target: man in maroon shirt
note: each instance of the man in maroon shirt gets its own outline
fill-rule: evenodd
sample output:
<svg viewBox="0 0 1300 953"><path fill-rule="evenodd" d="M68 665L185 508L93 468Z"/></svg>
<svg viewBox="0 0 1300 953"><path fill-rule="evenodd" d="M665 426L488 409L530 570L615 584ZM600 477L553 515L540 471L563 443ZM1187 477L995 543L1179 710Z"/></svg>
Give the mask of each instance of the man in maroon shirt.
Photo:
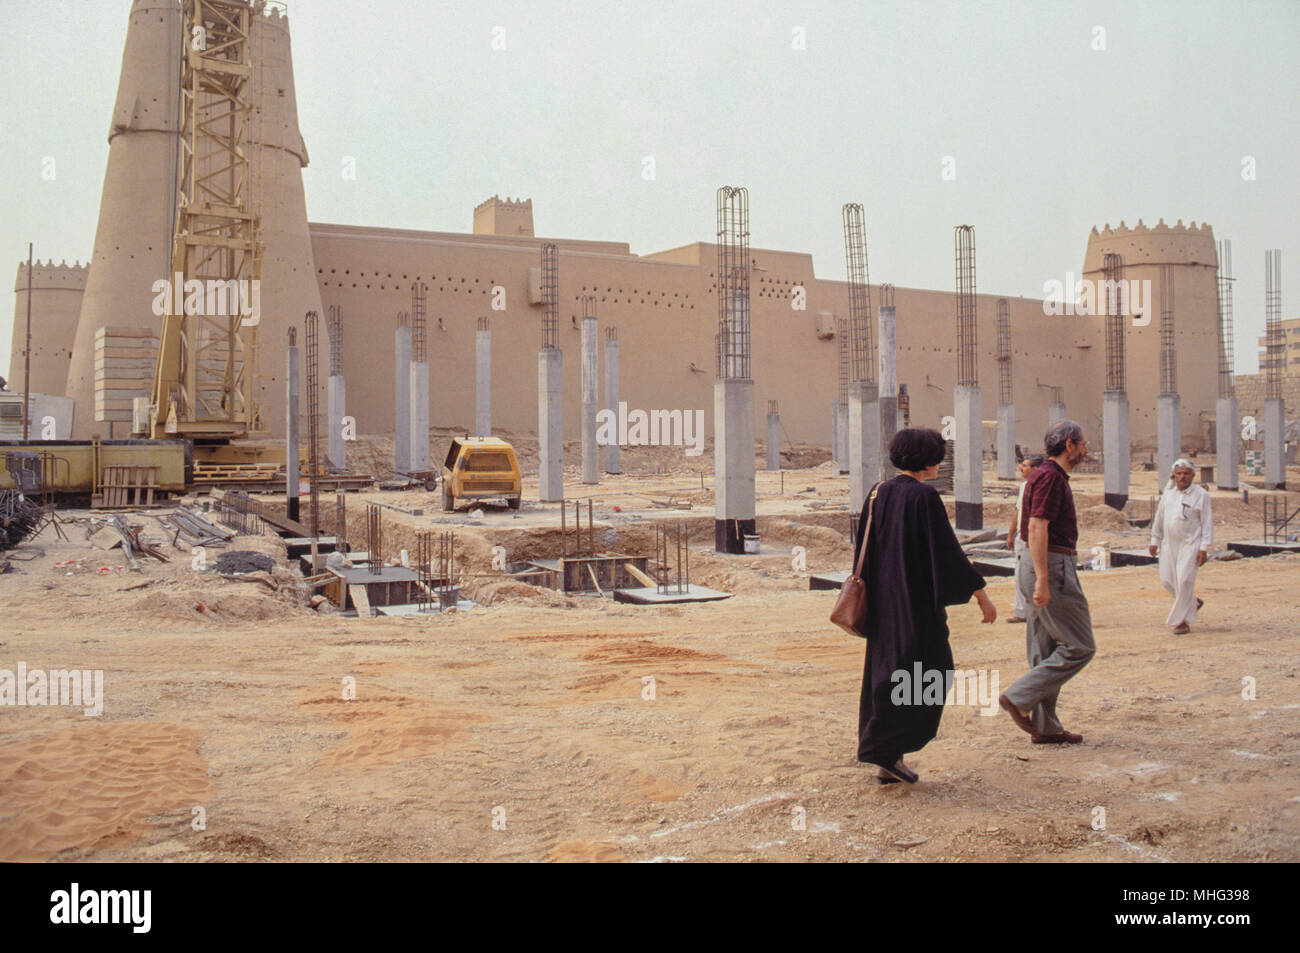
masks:
<svg viewBox="0 0 1300 953"><path fill-rule="evenodd" d="M1081 425L1069 420L1054 424L1045 435L1045 451L1049 459L1031 474L1025 486L1019 534L1028 547L1028 557L1018 560L1016 583L1027 604L1027 646L1030 671L1008 688L998 701L1020 728L1031 734L1032 743L1079 743L1083 735L1066 731L1055 713L1060 687L1091 660L1095 647L1088 604L1079 583L1076 566L1077 520L1068 473L1087 456L1087 443Z"/></svg>

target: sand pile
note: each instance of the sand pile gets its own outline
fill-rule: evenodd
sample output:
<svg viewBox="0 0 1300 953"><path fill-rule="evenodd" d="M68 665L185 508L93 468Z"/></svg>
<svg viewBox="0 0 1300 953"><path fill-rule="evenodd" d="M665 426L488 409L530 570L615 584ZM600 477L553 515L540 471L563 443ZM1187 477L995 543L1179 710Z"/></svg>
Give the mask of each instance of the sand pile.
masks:
<svg viewBox="0 0 1300 953"><path fill-rule="evenodd" d="M1091 531L1125 531L1130 529L1127 519L1123 513L1106 504L1098 504L1078 511L1078 522L1081 529Z"/></svg>
<svg viewBox="0 0 1300 953"><path fill-rule="evenodd" d="M66 849L79 847L99 849L127 844L149 831L148 818L178 809L184 815L174 819L178 832L190 825L192 808L217 795L217 785L207 774L207 764L198 752L202 737L198 731L176 724L151 722L111 724L85 723L72 728L22 739L0 748L0 859L20 862L45 860Z"/></svg>

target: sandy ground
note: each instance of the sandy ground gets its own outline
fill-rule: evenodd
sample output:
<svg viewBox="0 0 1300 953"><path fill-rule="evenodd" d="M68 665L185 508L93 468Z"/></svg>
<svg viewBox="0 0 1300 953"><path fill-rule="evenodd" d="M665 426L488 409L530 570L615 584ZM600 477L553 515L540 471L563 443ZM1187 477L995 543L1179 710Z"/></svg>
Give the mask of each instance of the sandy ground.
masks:
<svg viewBox="0 0 1300 953"><path fill-rule="evenodd" d="M1163 623L1170 602L1151 566L1082 574L1094 616L1099 655L1064 691L1059 714L1086 742L1074 748L1035 746L1001 713L985 717L976 705L948 706L938 739L908 760L923 777L916 787L880 786L854 756L863 645L825 622L835 593L813 591L791 565L792 546L805 546L809 571L846 568L846 480L810 452L784 475L758 473L761 556L713 555L711 493L676 450L676 470L647 450L627 460L632 473L583 488L569 469L568 495L592 498L600 543L623 552L648 552L653 519L686 518L692 527L692 581L735 593L722 603L647 608L492 581L490 547L505 545L512 560L557 552L558 508L537 506L444 516L434 493L349 494L349 533L359 539L362 498L425 511L418 516L385 509L385 533L399 547L424 528L454 529L468 573L466 589L491 605L429 618L359 620L308 608L275 538L239 538L237 547L273 554L280 591L194 572L185 553L130 573L119 553L91 549L76 523L66 544L46 532L36 543L45 553L0 577L0 667L103 669L105 699L99 718L65 707L0 707L0 860L937 860L1300 861L1300 687L1296 678L1300 555L1207 563L1197 586L1207 605L1191 636L1175 637ZM957 666L996 673L1003 689L1025 670L1023 626L981 624L973 604L950 611ZM1145 546L1146 536L1100 505L1101 477L1079 474L1074 481L1084 525L1079 545ZM1246 505L1238 494L1215 494L1217 542L1259 537L1259 493ZM986 525L1010 520L1010 488L986 473ZM1004 618L1011 607L1011 580L992 578L989 589ZM1134 473L1134 498L1155 493L1154 474ZM133 516L155 540L164 539L151 517ZM1256 698L1243 699L1243 679L1253 680Z"/></svg>

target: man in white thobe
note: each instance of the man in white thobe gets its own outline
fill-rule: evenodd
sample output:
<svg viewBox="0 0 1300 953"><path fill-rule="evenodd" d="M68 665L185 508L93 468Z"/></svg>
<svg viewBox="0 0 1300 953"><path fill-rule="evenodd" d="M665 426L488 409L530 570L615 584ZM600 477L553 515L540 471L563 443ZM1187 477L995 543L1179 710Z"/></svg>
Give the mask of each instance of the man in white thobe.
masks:
<svg viewBox="0 0 1300 953"><path fill-rule="evenodd" d="M1007 536L1006 548L1014 550L1017 562L1022 558L1029 558L1027 554L1027 545L1020 537L1020 526L1025 488L1028 477L1045 459L1042 454L1033 454L1018 462L1017 469L1022 481L1019 485L1015 514ZM1012 623L1026 623L1026 602L1017 585L1014 594L1014 604L1012 613L1007 622Z"/></svg>
<svg viewBox="0 0 1300 953"><path fill-rule="evenodd" d="M1173 464L1170 481L1163 494L1152 523L1152 533L1149 551L1153 557L1158 552L1161 583L1176 598L1165 624L1174 626L1174 634L1187 634L1199 608L1204 603L1193 593L1198 568L1206 561L1213 538L1211 502L1209 493L1204 487L1194 483L1195 472L1191 461L1181 458Z"/></svg>

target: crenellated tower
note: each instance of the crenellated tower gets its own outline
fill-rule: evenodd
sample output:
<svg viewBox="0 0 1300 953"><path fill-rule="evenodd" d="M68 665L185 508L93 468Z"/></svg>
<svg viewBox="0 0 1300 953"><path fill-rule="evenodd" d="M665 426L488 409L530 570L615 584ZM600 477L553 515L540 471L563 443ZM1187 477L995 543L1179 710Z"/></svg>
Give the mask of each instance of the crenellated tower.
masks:
<svg viewBox="0 0 1300 953"><path fill-rule="evenodd" d="M1207 432L1200 413L1215 404L1218 371L1217 284L1217 253L1213 230L1208 223L1184 225L1181 220L1170 227L1162 219L1154 226L1146 226L1141 220L1131 229L1122 221L1118 227L1093 228L1086 247L1083 275L1086 282L1104 281L1104 258L1108 253L1121 255L1128 292L1126 299L1125 345L1127 352L1127 393L1131 408L1131 446L1136 456L1157 449L1157 407L1161 384L1161 315L1168 305L1163 296L1162 269L1167 267L1177 298L1176 348L1181 409L1181 444L1183 448L1205 447ZM1089 332L1095 335L1093 350L1098 359L1088 362L1090 387L1098 393L1105 388L1105 367L1102 328L1106 297L1099 293Z"/></svg>

